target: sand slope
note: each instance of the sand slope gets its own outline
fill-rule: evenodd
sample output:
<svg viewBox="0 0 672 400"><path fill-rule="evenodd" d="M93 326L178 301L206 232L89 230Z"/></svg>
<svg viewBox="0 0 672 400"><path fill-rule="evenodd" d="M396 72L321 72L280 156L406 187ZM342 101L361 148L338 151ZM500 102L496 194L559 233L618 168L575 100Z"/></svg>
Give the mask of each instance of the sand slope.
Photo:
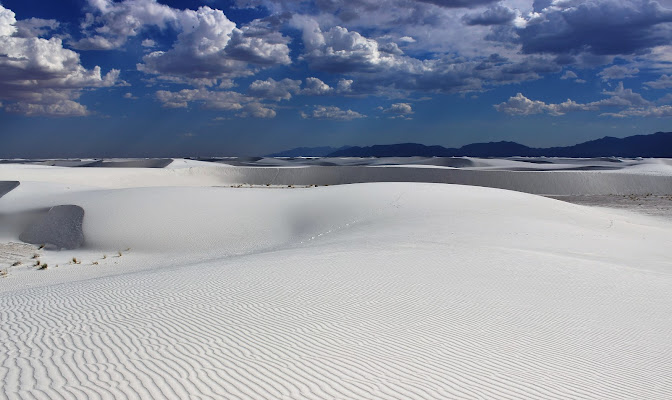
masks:
<svg viewBox="0 0 672 400"><path fill-rule="evenodd" d="M84 230L88 246L77 253L41 253L46 263L76 255L86 260L83 265L67 265L42 271L15 268L0 284L0 356L0 397L17 398L410 399L482 398L587 399L664 399L672 397L672 298L672 224L665 220L589 208L522 193L477 187L415 183L375 183L301 189L194 187L100 189L67 187L53 182L26 182L3 198L3 211L13 213L56 204L76 204L85 208ZM133 247L121 257L99 258L127 244ZM95 253L100 265L89 265Z"/></svg>

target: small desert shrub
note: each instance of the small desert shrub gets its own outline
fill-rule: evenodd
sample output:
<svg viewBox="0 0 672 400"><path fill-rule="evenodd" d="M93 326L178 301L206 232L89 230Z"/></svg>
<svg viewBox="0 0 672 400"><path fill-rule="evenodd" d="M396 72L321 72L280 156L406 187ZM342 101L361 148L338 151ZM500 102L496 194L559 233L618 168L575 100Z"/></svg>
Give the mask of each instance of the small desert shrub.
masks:
<svg viewBox="0 0 672 400"><path fill-rule="evenodd" d="M46 270L48 268L48 264L44 263L46 264L42 264L38 270Z"/></svg>
<svg viewBox="0 0 672 400"><path fill-rule="evenodd" d="M46 244L41 244L38 249L44 249L45 245Z"/></svg>
<svg viewBox="0 0 672 400"><path fill-rule="evenodd" d="M41 265L41 261L39 260L37 260L35 266L40 266Z"/></svg>
<svg viewBox="0 0 672 400"><path fill-rule="evenodd" d="M121 257L122 256L122 252L120 251L117 252L117 257Z"/></svg>
<svg viewBox="0 0 672 400"><path fill-rule="evenodd" d="M106 259L107 257L107 256L105 253L102 258L102 259Z"/></svg>
<svg viewBox="0 0 672 400"><path fill-rule="evenodd" d="M32 259L36 259L40 257L40 255L38 254L34 254L32 257Z"/></svg>
<svg viewBox="0 0 672 400"><path fill-rule="evenodd" d="M22 264L22 263L21 261L17 261L15 262L10 266L17 266Z"/></svg>
<svg viewBox="0 0 672 400"><path fill-rule="evenodd" d="M98 261L94 261L93 260L92 265L98 265L99 264Z"/></svg>
<svg viewBox="0 0 672 400"><path fill-rule="evenodd" d="M75 257L72 258L72 263L77 264L81 264L81 260L79 260Z"/></svg>
<svg viewBox="0 0 672 400"><path fill-rule="evenodd" d="M1 270L0 271L0 277L5 277L9 274L8 273L7 269L3 269Z"/></svg>

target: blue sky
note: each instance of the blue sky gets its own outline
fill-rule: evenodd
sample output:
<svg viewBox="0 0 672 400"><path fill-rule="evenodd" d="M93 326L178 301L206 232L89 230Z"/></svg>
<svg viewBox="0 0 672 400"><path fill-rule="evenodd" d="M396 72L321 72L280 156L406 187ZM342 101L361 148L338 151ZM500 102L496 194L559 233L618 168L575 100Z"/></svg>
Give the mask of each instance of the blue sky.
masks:
<svg viewBox="0 0 672 400"><path fill-rule="evenodd" d="M64 0L60 1L0 0L0 157L117 156L166 156L259 155L299 146L360 145L411 142L457 147L468 143L507 140L540 147L571 144L610 135L619 137L672 130L672 0L500 0L168 0Z"/></svg>

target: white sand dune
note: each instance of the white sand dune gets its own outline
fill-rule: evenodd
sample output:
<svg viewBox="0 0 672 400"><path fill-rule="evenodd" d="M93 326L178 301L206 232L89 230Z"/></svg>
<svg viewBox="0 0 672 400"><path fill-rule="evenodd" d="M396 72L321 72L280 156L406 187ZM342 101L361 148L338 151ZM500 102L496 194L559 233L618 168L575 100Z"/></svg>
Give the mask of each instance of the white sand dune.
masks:
<svg viewBox="0 0 672 400"><path fill-rule="evenodd" d="M627 160L619 162L587 159L574 161L559 159L547 164L537 164L515 160L483 159L469 160L471 167L450 168L426 164L431 161L440 164L442 159L425 159L423 164L414 164L417 160L401 165L377 165L361 166L339 165L326 167L301 165L280 167L236 166L187 160L176 160L167 168L65 168L28 165L0 165L0 180L17 180L19 176L24 181L49 182L82 188L87 187L122 188L156 186L207 186L244 184L253 185L333 185L372 182L415 182L444 183L490 187L547 195L585 195L672 194L672 167L663 160ZM618 164L618 169L601 170ZM341 163L348 164L348 159L339 159ZM378 159L363 159L372 162ZM528 170L531 165L537 170ZM392 162L397 159L386 160Z"/></svg>
<svg viewBox="0 0 672 400"><path fill-rule="evenodd" d="M85 248L61 252L37 251L50 268L39 271L24 264L9 268L8 276L0 280L0 398L38 398L385 399L575 399L667 399L672 397L672 221L580 206L524 193L482 187L421 183L373 183L292 189L208 187L233 178L222 171L244 170L242 166L175 169L20 168L0 169L0 180L11 174L22 184L0 199L0 215L15 215L60 204L75 204L84 208ZM638 188L640 175L581 171L593 180L607 179L606 187ZM0 230L0 242L17 241L17 230L8 226ZM330 167L285 169L321 171L328 176ZM414 172L415 168L371 168ZM75 256L82 264L66 263Z"/></svg>

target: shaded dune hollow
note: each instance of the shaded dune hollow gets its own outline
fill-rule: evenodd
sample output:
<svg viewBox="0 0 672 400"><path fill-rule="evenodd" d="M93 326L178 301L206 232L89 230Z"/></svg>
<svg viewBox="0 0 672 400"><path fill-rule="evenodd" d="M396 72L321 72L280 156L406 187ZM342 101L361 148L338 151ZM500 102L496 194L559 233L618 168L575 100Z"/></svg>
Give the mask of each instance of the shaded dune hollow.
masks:
<svg viewBox="0 0 672 400"><path fill-rule="evenodd" d="M18 236L20 240L26 243L39 245L49 250L56 250L65 249L69 250L76 249L82 246L84 242L84 235L82 227L84 216L84 209L76 205L59 205L50 208L44 215L32 224Z"/></svg>
<svg viewBox="0 0 672 400"><path fill-rule="evenodd" d="M20 181L0 181L0 198L3 198L2 197L16 188L20 185Z"/></svg>

